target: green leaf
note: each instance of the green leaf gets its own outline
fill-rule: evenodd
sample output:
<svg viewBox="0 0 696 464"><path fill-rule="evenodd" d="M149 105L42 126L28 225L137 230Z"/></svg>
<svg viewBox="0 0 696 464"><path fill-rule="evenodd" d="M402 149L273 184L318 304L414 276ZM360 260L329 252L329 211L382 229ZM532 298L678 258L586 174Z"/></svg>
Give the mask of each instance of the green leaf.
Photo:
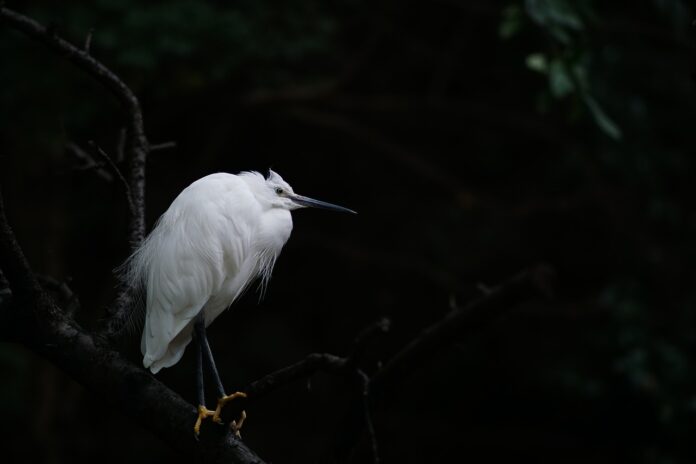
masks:
<svg viewBox="0 0 696 464"><path fill-rule="evenodd" d="M501 22L499 26L499 37L504 40L511 38L519 32L522 26L522 22L523 18L521 8L517 5L511 5L503 10Z"/></svg>
<svg viewBox="0 0 696 464"><path fill-rule="evenodd" d="M592 115L595 122L604 133L615 140L621 139L622 133L620 129L617 125L604 111L596 100L589 95L585 94L584 96L584 100Z"/></svg>
<svg viewBox="0 0 696 464"><path fill-rule="evenodd" d="M584 29L584 24L577 6L574 3L567 0L526 0L525 5L526 11L529 17L558 41L564 44L569 44L572 39L571 32L576 32Z"/></svg>
<svg viewBox="0 0 696 464"><path fill-rule="evenodd" d="M575 91L575 85L572 78L569 74L565 65L560 59L554 59L549 66L549 82L551 94L556 98L560 99Z"/></svg>
<svg viewBox="0 0 696 464"><path fill-rule="evenodd" d="M582 30L584 26L583 22L573 2L566 0L526 0L525 3L526 10L531 19L542 26L547 26L556 25L575 30Z"/></svg>
<svg viewBox="0 0 696 464"><path fill-rule="evenodd" d="M542 53L534 53L527 56L525 61L528 68L534 71L539 72L545 74L548 72L548 62L546 56Z"/></svg>

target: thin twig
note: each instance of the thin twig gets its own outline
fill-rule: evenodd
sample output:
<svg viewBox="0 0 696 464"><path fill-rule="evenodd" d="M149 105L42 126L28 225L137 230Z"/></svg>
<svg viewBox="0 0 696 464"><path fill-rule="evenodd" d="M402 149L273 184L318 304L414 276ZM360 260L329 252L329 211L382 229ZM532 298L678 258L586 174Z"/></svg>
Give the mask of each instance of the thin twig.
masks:
<svg viewBox="0 0 696 464"><path fill-rule="evenodd" d="M177 147L177 143L174 141L170 141L161 143L157 144L154 144L150 145L150 150L151 152L163 150L172 149Z"/></svg>
<svg viewBox="0 0 696 464"><path fill-rule="evenodd" d="M353 352L350 357L354 362L358 362L365 351L367 346L376 336L384 334L390 330L391 324L391 320L386 317L382 317L362 330L355 338L353 343L354 347Z"/></svg>
<svg viewBox="0 0 696 464"><path fill-rule="evenodd" d="M310 376L319 371L338 373L344 373L355 368L356 363L366 343L377 335L388 331L391 323L388 318L383 317L368 326L357 335L353 343L355 348L349 357L341 357L326 353L313 353L308 355L302 360L265 376L249 384L243 390L250 400L255 400L290 383Z"/></svg>
<svg viewBox="0 0 696 464"><path fill-rule="evenodd" d="M339 372L343 371L350 361L346 358L342 358L334 355L323 353L314 353L307 356L302 360L290 366L281 369L265 376L249 384L242 390L246 393L249 400L256 400L294 381L310 376L320 370L332 372Z"/></svg>
<svg viewBox="0 0 696 464"><path fill-rule="evenodd" d="M367 374L359 369L355 372L362 387L362 402L365 426L370 442L372 455L374 464L379 464L380 460L379 458L378 443L370 409L370 388L371 380Z"/></svg>
<svg viewBox="0 0 696 464"><path fill-rule="evenodd" d="M113 178L111 174L104 169L103 163L98 163L85 151L78 145L72 142L67 142L65 146L66 150L80 162L80 165L69 169L75 171L93 171L106 182L112 182Z"/></svg>
<svg viewBox="0 0 696 464"><path fill-rule="evenodd" d="M391 320L386 317L382 317L368 326L364 329L355 337L354 343L355 347L364 345L376 336L386 333L390 330L391 324Z"/></svg>
<svg viewBox="0 0 696 464"><path fill-rule="evenodd" d="M89 54L90 52L93 35L94 31L94 28L90 28L86 37L83 49L85 53Z"/></svg>
<svg viewBox="0 0 696 464"><path fill-rule="evenodd" d="M94 152L102 159L104 163L121 183L123 188L131 216L137 214L135 204L132 197L130 187L128 182L110 156L99 146L93 141L88 142Z"/></svg>

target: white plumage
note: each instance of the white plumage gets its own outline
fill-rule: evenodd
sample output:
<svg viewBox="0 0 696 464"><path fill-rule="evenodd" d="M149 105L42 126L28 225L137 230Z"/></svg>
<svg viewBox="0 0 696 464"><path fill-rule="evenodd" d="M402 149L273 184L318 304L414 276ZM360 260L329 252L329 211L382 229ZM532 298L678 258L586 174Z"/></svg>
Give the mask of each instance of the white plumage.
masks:
<svg viewBox="0 0 696 464"><path fill-rule="evenodd" d="M268 178L256 172L246 172L236 175L220 173L210 175L196 181L181 192L158 221L154 229L141 246L126 262L126 277L132 286L140 286L145 289L146 314L141 343L144 366L154 373L178 363L191 339L196 317L202 310L206 327L237 299L247 286L258 276L262 276L262 288L267 283L276 260L289 237L293 226L290 210L306 206L312 206L349 211L340 207L294 194L292 188L277 174L270 170Z"/></svg>
<svg viewBox="0 0 696 464"><path fill-rule="evenodd" d="M274 207L273 191L260 173L249 172L238 175L219 173L206 176L187 187L173 202L144 243L131 259L131 274L142 282L146 290L146 319L141 341L144 366L155 373L178 362L192 337L194 319L202 309L206 327L242 293L246 286L261 273L268 279L275 261L292 230L292 221L289 209ZM270 174L277 184L291 190L278 175Z"/></svg>
<svg viewBox="0 0 696 464"><path fill-rule="evenodd" d="M291 187L275 172L270 171L267 178L256 172L244 172L237 175L218 173L199 179L181 192L162 216L151 233L124 265L124 279L131 288L144 289L146 307L145 322L141 342L144 366L155 373L178 362L196 333L196 379L198 402L198 416L194 426L194 434L198 437L202 423L207 417L220 424L222 408L230 401L247 395L243 391L226 395L206 334L206 329L226 308L230 306L256 277L262 276L262 292L266 286L276 260L292 231L291 210L309 206L352 212L345 208L295 194ZM218 395L217 408L213 411L206 409L203 368L204 358L215 383ZM238 436L246 414L243 410L241 416L229 424Z"/></svg>

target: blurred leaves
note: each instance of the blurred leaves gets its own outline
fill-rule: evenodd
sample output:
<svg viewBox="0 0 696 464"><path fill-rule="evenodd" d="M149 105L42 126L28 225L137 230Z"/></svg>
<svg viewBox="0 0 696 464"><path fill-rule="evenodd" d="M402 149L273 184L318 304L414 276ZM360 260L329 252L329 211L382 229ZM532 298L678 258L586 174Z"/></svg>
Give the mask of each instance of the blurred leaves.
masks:
<svg viewBox="0 0 696 464"><path fill-rule="evenodd" d="M592 23L592 19L596 16L589 1L574 2L563 0L525 0L523 4L527 16L533 25L545 32L548 37L548 51L530 53L526 59L526 65L531 70L546 75L548 82L548 91L553 100L561 100L573 96L584 105L589 115L600 130L613 139L617 140L621 138L622 133L620 129L598 102L589 78L593 52L587 45L589 31L587 25ZM511 38L523 28L522 5L511 5L503 11L500 27L501 38Z"/></svg>
<svg viewBox="0 0 696 464"><path fill-rule="evenodd" d="M312 63L332 64L329 53L333 45L337 26L336 18L318 1L291 2L269 8L266 2L241 1L223 8L211 2L180 0L173 2L152 2L97 0L89 9L76 4L65 5L59 18L48 8L34 6L30 13L44 22L58 22L61 33L79 44L89 29L94 28L92 51L95 55L105 58L132 82L134 76L173 91L194 89L207 82L229 79L253 79L257 84L285 82L293 73L293 68L302 62L321 75L327 68L315 67Z"/></svg>
<svg viewBox="0 0 696 464"><path fill-rule="evenodd" d="M523 12L519 5L511 5L502 10L502 18L499 27L499 36L503 39L509 39L515 36L523 27Z"/></svg>
<svg viewBox="0 0 696 464"><path fill-rule="evenodd" d="M564 44L569 45L572 40L572 33L584 30L584 24L581 14L581 10L587 11L582 5L587 5L588 2L578 1L556 0L524 0L525 9L529 17L538 25L544 29L557 40Z"/></svg>

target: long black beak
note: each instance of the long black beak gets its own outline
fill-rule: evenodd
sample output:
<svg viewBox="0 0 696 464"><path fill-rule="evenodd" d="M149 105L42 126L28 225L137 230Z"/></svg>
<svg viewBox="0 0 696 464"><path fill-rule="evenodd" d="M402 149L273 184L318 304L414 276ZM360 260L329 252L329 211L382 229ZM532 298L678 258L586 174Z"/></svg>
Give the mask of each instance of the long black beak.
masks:
<svg viewBox="0 0 696 464"><path fill-rule="evenodd" d="M307 207L311 207L342 212L357 214L358 213L347 208L326 202L314 199L299 195L292 194L288 196L292 201L299 205Z"/></svg>

